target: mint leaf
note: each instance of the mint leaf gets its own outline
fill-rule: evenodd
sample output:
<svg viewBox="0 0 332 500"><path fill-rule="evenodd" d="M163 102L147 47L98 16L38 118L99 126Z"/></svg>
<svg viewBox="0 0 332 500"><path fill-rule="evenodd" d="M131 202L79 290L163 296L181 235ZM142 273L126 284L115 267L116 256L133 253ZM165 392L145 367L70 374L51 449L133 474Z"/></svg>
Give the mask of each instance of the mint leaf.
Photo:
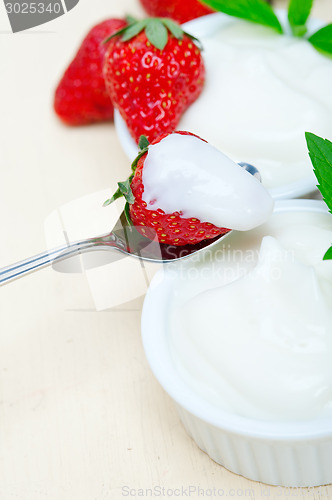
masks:
<svg viewBox="0 0 332 500"><path fill-rule="evenodd" d="M306 26L306 22L308 18L313 4L313 0L290 0L288 12L288 18L292 31L295 36L303 36L307 30Z"/></svg>
<svg viewBox="0 0 332 500"><path fill-rule="evenodd" d="M270 27L274 29L279 33L283 33L283 30L277 17L273 10L267 2L263 0L200 0L204 3L208 5L215 10L223 12L229 15L244 19Z"/></svg>
<svg viewBox="0 0 332 500"><path fill-rule="evenodd" d="M309 37L308 40L315 48L321 50L330 54L332 54L332 24L329 24L319 30Z"/></svg>
<svg viewBox="0 0 332 500"><path fill-rule="evenodd" d="M153 19L149 19L147 25L145 29L145 33L148 39L151 43L153 45L158 49L163 50L167 43L168 39L168 33L167 29L163 23L159 19L155 19L151 18Z"/></svg>
<svg viewBox="0 0 332 500"><path fill-rule="evenodd" d="M309 152L309 155L314 168L314 172L319 182L318 187L329 210L332 214L332 142L308 132L306 132L305 135ZM331 246L324 256L322 260L328 260L332 259L332 248Z"/></svg>
<svg viewBox="0 0 332 500"><path fill-rule="evenodd" d="M327 251L324 256L323 259L324 260L332 260L332 245Z"/></svg>
<svg viewBox="0 0 332 500"><path fill-rule="evenodd" d="M324 139L311 133L306 132L305 136L306 138L310 158L314 168L314 172L319 182L318 187L331 213L332 213L332 142L326 139Z"/></svg>

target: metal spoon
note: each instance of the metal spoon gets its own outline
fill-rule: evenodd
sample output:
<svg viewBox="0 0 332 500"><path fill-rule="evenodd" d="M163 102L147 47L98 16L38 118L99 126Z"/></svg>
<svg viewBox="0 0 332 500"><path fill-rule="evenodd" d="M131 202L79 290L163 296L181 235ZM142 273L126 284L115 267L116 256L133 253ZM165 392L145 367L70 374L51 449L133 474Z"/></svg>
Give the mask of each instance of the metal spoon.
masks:
<svg viewBox="0 0 332 500"><path fill-rule="evenodd" d="M0 271L0 286L10 282L32 272L77 255L98 250L117 250L122 253L147 261L158 263L165 263L185 258L209 246L226 238L232 231L212 239L204 240L196 245L174 246L152 241L143 236L136 230L134 226L130 226L123 211L113 229L109 234L99 237L82 240L56 249L50 250L3 268ZM254 176L261 180L259 172L256 168L249 164L245 163L238 163Z"/></svg>

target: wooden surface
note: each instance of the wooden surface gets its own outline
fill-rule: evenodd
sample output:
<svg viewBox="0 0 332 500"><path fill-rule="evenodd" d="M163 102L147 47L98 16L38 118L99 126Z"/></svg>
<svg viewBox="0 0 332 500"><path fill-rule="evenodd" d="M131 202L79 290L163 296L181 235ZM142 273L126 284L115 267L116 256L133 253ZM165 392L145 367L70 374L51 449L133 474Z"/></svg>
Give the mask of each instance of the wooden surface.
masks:
<svg viewBox="0 0 332 500"><path fill-rule="evenodd" d="M84 274L57 272L49 268L0 288L0 500L99 500L151 497L150 490L155 488L153 498L188 497L192 498L213 497L257 498L332 498L332 489L290 490L265 486L232 474L209 459L185 433L172 403L152 376L143 353L140 336L140 316L144 293L155 268L142 269L138 263L124 259ZM64 230L73 238L85 231L99 233L115 215L99 210L100 218L91 217L86 208L93 198L101 201L128 172L128 162L119 144L112 124L70 130L59 124L51 109L54 86L76 48L80 39L91 26L103 18L143 13L138 0L82 1L67 15L29 32L11 35L2 2L0 6L0 25L1 81L0 104L1 136L0 226L1 230L0 267L39 252L47 246L60 241ZM331 0L317 0L314 11L317 16L332 21Z"/></svg>

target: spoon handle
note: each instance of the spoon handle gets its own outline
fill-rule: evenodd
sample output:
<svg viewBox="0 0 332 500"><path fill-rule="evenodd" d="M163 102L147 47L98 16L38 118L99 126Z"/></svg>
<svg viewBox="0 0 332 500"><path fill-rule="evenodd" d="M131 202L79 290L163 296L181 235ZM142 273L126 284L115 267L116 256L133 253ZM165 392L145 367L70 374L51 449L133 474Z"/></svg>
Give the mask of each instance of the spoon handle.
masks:
<svg viewBox="0 0 332 500"><path fill-rule="evenodd" d="M93 238L77 242L60 247L56 249L50 250L34 256L0 269L0 286L25 275L29 273L51 265L52 263L60 261L79 254L92 248L101 245L97 238Z"/></svg>

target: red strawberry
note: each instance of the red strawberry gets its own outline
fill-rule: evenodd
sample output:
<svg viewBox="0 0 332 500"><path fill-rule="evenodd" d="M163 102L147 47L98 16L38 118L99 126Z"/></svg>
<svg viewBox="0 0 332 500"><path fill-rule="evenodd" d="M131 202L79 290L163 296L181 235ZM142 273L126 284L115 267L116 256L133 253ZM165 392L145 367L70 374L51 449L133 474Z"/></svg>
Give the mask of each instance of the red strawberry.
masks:
<svg viewBox="0 0 332 500"><path fill-rule="evenodd" d="M85 38L75 57L64 74L55 92L54 105L55 112L67 125L84 125L95 122L110 120L113 118L114 109L109 96L105 88L105 84L102 72L103 61L108 47L102 43L107 36L124 27L128 23L119 19L109 19L93 27Z"/></svg>
<svg viewBox="0 0 332 500"><path fill-rule="evenodd" d="M151 16L166 17L174 20L181 24L196 18L215 12L215 11L199 0L140 0L147 13ZM271 4L273 0L264 0Z"/></svg>
<svg viewBox="0 0 332 500"><path fill-rule="evenodd" d="M214 11L206 5L197 0L140 0L147 13L151 16L165 17L170 18L180 23L184 23L198 17L212 13Z"/></svg>
<svg viewBox="0 0 332 500"><path fill-rule="evenodd" d="M195 244L207 239L211 239L229 232L229 229L218 227L208 222L202 222L197 218L183 218L181 212L165 213L163 210L156 208L152 210L147 208L147 204L142 198L144 187L142 180L142 172L144 168L144 164L148 151L148 142L144 136L140 140L140 146L142 150L132 165L133 173L126 182L118 184L119 188L112 198L105 202L105 206L111 203L116 199L123 195L129 204L129 215L132 223L140 233L152 240L157 237L160 243L164 243L178 246L190 244ZM169 135L170 134L164 133L150 144L156 144ZM189 132L175 132L173 133L184 135L190 135L200 138Z"/></svg>
<svg viewBox="0 0 332 500"><path fill-rule="evenodd" d="M205 75L204 63L199 49L190 36L184 33L180 27L168 19L156 19L150 18L132 24L110 38L110 44L105 58L104 73L106 86L113 103L119 110L131 134L138 143L140 135L144 135L151 141L162 133L174 131L182 114L187 108L199 95L203 87Z"/></svg>

